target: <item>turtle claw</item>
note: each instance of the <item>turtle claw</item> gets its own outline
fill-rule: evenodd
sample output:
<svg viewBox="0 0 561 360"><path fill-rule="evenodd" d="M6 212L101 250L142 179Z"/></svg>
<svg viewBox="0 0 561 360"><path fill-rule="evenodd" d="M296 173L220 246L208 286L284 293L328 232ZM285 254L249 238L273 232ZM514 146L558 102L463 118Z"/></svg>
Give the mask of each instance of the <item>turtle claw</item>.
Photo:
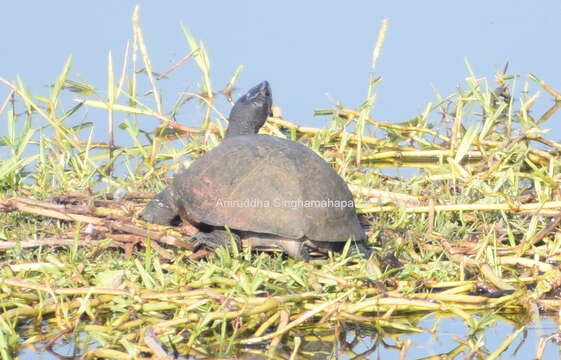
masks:
<svg viewBox="0 0 561 360"><path fill-rule="evenodd" d="M200 231L191 237L190 241L194 246L196 251L202 248L210 251L214 251L220 247L228 247L231 243L230 236L233 236L238 250L241 246L241 242L238 235L221 230L214 230L210 232L204 232Z"/></svg>
<svg viewBox="0 0 561 360"><path fill-rule="evenodd" d="M356 241L351 244L349 251L349 256L358 255L362 256L363 258L367 259L371 256L372 252L372 250L366 246L363 242L356 242Z"/></svg>
<svg viewBox="0 0 561 360"><path fill-rule="evenodd" d="M312 248L311 248L306 244L303 245L298 257L292 256L296 259L299 259L305 262L309 262L312 258L311 254Z"/></svg>

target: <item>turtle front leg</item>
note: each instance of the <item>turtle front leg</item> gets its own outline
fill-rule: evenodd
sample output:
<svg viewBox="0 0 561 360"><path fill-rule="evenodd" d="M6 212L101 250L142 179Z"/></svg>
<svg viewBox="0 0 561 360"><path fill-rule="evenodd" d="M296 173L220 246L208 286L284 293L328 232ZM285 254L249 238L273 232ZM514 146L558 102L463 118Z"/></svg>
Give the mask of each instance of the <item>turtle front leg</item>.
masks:
<svg viewBox="0 0 561 360"><path fill-rule="evenodd" d="M237 234L233 233L229 233L224 230L213 230L210 232L204 232L200 231L191 237L190 241L192 242L196 250L203 248L213 251L222 246L227 247L231 244L230 236L233 236L236 245L239 250L241 247L241 243L240 238Z"/></svg>
<svg viewBox="0 0 561 360"><path fill-rule="evenodd" d="M173 185L170 185L157 195L149 202L140 215L141 219L147 222L163 225L170 225L172 222L179 214L177 207L174 200L176 196Z"/></svg>

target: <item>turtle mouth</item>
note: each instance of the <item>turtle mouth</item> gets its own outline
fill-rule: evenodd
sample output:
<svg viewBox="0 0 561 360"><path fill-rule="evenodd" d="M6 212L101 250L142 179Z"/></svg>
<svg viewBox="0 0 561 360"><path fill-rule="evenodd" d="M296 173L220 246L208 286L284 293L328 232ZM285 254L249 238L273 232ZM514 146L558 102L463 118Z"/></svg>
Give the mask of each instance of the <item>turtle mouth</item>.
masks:
<svg viewBox="0 0 561 360"><path fill-rule="evenodd" d="M267 108L267 114L268 118L273 116L272 103L272 92L269 84L266 80L257 85L259 88L259 98L258 102L262 102L266 104Z"/></svg>

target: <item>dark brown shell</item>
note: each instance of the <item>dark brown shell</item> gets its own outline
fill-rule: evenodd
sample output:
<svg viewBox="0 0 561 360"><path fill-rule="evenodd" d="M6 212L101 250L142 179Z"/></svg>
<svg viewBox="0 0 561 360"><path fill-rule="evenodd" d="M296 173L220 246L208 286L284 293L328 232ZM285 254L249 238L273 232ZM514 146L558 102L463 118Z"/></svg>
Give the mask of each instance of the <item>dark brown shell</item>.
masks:
<svg viewBox="0 0 561 360"><path fill-rule="evenodd" d="M343 179L321 157L300 143L265 135L245 135L225 139L220 145L192 164L183 174L176 176L173 185L177 197L176 203L182 217L193 223L201 223L216 226L228 226L232 229L278 235L286 238L336 242L350 239L365 240L365 233L359 223L353 203L352 195ZM323 206L301 206L306 201L323 201ZM351 207L336 207L337 202Z"/></svg>

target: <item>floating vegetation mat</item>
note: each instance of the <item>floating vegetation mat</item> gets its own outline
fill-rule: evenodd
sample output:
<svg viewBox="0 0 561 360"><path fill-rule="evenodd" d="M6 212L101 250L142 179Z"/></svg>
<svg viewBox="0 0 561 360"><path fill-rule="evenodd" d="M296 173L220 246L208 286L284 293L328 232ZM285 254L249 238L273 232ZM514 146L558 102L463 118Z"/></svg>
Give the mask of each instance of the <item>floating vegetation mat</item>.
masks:
<svg viewBox="0 0 561 360"><path fill-rule="evenodd" d="M215 252L194 251L189 241L195 230L187 226L165 227L140 222L138 212L181 166L187 166L222 141L226 120L219 110L221 101L231 102L240 68L219 92L211 82L209 60L204 47L186 28L182 28L190 49L179 62L160 74L153 68L136 9L133 18L133 37L116 74L112 56L108 57L107 89L101 91L71 78L71 58L46 95L33 94L18 77L15 82L0 78L8 94L0 103L0 115L8 129L0 144L0 358L11 360L20 349L38 344L50 351L69 339L81 349L80 357L117 359L226 357L241 353L259 358L313 358L310 338L319 339L325 358L374 354L384 341L376 341L358 353L352 343L337 341L350 330L366 332L374 340L423 331L415 322L428 313L450 314L463 319L473 340L493 322L487 317L474 317L474 313L514 318L518 329L496 349L485 350L479 341L466 341L440 358L452 358L462 351L482 359L497 358L524 329L524 324L543 312L560 311L561 247L560 143L547 137L547 124L559 120L560 94L535 76L524 77L498 72L493 84L475 75L468 64L469 77L456 93L427 105L423 113L403 123L388 123L370 117L378 81L373 69L388 25L384 21L374 53L366 100L354 110L338 104L332 109L315 111L320 120L328 119L324 128L304 127L282 118L278 109L261 132L305 143L324 158L349 183L375 255L367 260L344 252L308 262L296 261L278 253L222 248ZM182 94L170 109L165 107L160 82L182 66L192 66L201 73L197 91ZM202 119L200 126L186 126L179 113L198 109ZM108 136L100 140L89 117L95 117ZM537 359L548 341L558 341L558 332L537 344ZM396 341L394 346L405 358L409 343Z"/></svg>

